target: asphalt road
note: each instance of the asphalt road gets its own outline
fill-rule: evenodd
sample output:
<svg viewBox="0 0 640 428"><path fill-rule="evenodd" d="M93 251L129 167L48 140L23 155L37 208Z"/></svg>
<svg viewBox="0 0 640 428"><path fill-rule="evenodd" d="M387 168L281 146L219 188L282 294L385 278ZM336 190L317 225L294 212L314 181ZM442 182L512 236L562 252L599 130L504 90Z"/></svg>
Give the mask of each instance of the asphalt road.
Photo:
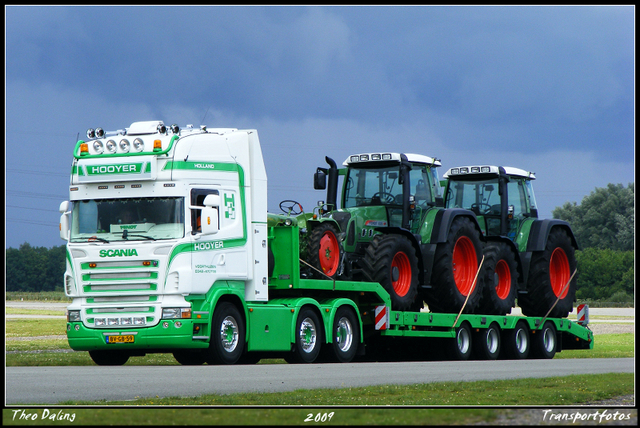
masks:
<svg viewBox="0 0 640 428"><path fill-rule="evenodd" d="M226 394L246 392L278 392L302 389L360 387L374 385L509 379L621 372L634 372L634 358L615 358L611 359L579 359L471 361L404 362L292 365L288 364L216 366L150 366L6 367L6 404L54 404L67 400L131 400L142 397L197 396L203 394Z"/></svg>

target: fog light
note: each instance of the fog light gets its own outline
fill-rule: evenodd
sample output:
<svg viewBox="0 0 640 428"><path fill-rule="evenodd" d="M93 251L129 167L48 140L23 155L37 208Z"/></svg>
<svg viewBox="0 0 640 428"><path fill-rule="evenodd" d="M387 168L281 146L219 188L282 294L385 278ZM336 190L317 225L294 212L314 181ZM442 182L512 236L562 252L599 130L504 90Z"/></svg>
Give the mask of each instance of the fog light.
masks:
<svg viewBox="0 0 640 428"><path fill-rule="evenodd" d="M76 324L75 327L74 327L76 331L79 331L80 327L80 325L78 324Z"/></svg>
<svg viewBox="0 0 640 428"><path fill-rule="evenodd" d="M180 328L182 325L183 324L179 321L177 321L176 323L175 321L175 326L176 328Z"/></svg>
<svg viewBox="0 0 640 428"><path fill-rule="evenodd" d="M169 323L165 321L162 325L163 325L163 328L168 328L169 324Z"/></svg>

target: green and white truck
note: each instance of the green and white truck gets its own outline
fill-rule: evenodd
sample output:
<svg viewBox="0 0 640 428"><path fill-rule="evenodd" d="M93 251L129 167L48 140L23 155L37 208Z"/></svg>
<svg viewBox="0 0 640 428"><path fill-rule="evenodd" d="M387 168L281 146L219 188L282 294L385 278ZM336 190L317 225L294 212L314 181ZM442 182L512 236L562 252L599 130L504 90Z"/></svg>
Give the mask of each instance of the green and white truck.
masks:
<svg viewBox="0 0 640 428"><path fill-rule="evenodd" d="M60 237L67 241L64 291L72 300L67 311L67 335L71 349L88 352L98 365L122 365L132 356L171 352L180 364L218 364L253 363L266 356L282 356L287 362L348 361L381 348L385 341L416 340L417 350L427 358L435 342L444 342L451 358L465 359L474 354L482 359L531 357L551 358L562 349L592 349L594 336L588 328L565 318L528 317L393 310L389 292L377 282L306 277L301 273L300 238L307 217L267 213L267 177L256 130L166 127L161 121L135 122L127 129L106 133L101 129L89 129L86 140L80 140L74 148L69 200L61 203Z"/></svg>

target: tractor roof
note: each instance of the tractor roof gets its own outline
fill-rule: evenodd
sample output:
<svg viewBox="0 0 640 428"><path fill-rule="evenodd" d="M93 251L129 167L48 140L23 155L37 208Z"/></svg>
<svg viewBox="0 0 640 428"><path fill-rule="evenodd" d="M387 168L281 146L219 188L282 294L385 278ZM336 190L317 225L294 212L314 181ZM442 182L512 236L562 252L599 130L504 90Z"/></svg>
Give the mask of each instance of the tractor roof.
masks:
<svg viewBox="0 0 640 428"><path fill-rule="evenodd" d="M499 166L478 165L476 166L465 166L450 168L443 176L443 178L455 178L459 179L463 177L481 177L499 176ZM534 172L529 172L519 168L509 167L503 167L508 176L518 177L530 179L536 179Z"/></svg>
<svg viewBox="0 0 640 428"><path fill-rule="evenodd" d="M401 153L377 152L368 153L355 154L348 157L343 163L344 166L356 166L359 164L366 164L370 165L377 162L383 162L400 163L401 159ZM441 166L440 160L428 156L406 153L407 160L412 163L421 163L431 165L437 167Z"/></svg>

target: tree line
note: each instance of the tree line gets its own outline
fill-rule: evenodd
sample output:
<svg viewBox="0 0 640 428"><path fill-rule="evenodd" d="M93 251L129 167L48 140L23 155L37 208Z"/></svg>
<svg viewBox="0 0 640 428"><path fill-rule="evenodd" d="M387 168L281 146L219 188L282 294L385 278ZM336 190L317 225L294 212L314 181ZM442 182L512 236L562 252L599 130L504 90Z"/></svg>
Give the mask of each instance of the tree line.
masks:
<svg viewBox="0 0 640 428"><path fill-rule="evenodd" d="M577 298L616 302L632 302L634 293L634 182L627 186L608 184L607 188L597 188L579 204L568 202L552 211L553 217L568 221L571 225L579 245L579 249L576 253L577 265ZM50 248L34 247L25 242L18 249L10 248L6 250L6 291L38 292L45 291L63 291L63 276L65 268L65 245Z"/></svg>

